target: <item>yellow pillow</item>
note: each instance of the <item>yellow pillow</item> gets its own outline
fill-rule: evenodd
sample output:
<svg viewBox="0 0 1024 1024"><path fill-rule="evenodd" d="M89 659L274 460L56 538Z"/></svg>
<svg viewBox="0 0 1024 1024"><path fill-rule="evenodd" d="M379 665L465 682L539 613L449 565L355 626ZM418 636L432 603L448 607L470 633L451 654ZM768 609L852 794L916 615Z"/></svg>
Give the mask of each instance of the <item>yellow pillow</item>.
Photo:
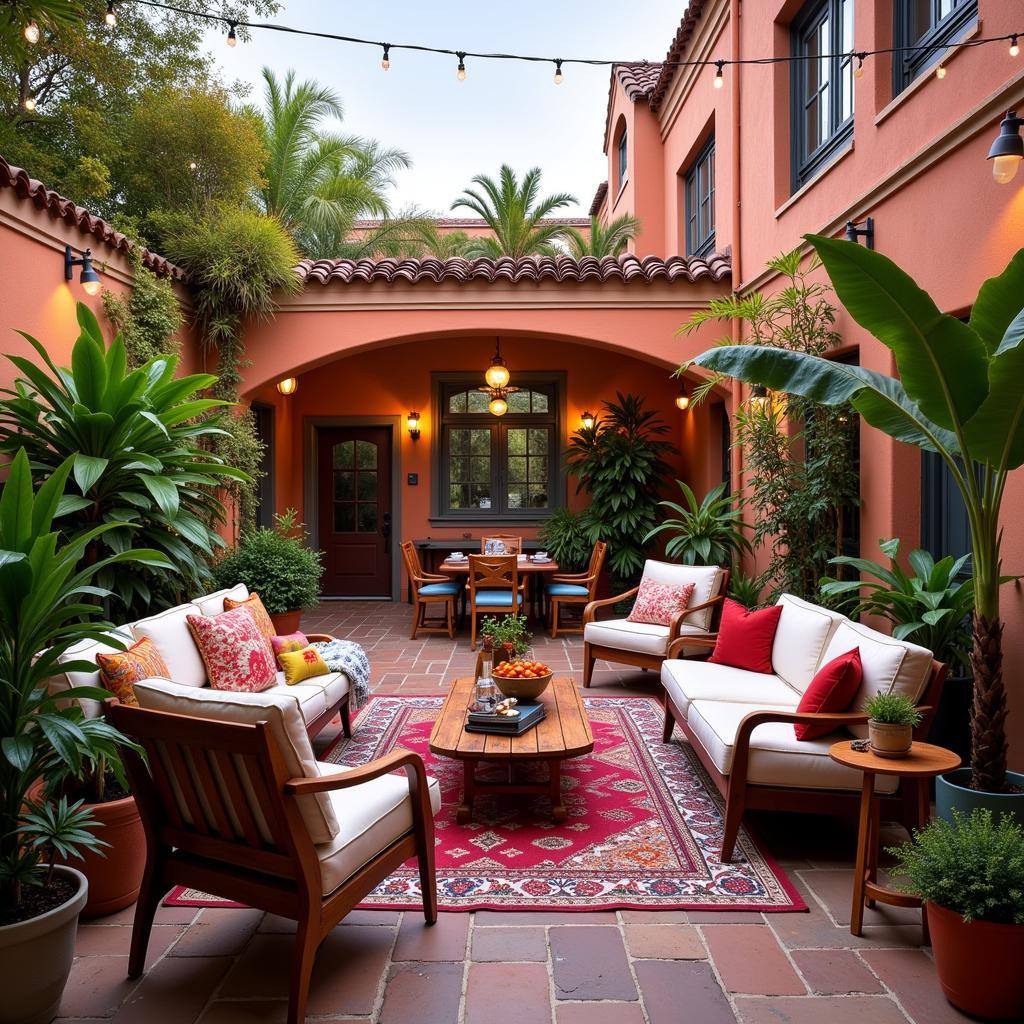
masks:
<svg viewBox="0 0 1024 1024"><path fill-rule="evenodd" d="M330 670L317 650L311 646L302 650L291 652L282 651L278 656L278 660L284 673L286 684L292 685L313 677L329 674Z"/></svg>

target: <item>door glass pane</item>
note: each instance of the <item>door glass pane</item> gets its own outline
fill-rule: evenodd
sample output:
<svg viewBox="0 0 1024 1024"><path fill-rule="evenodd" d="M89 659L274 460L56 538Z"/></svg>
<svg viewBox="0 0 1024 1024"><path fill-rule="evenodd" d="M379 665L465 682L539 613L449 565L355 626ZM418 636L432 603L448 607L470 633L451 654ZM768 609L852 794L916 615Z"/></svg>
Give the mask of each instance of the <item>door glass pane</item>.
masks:
<svg viewBox="0 0 1024 1024"><path fill-rule="evenodd" d="M507 433L507 437L508 455L513 456L526 455L527 451L526 447L527 441L527 429L523 428L510 428Z"/></svg>
<svg viewBox="0 0 1024 1024"><path fill-rule="evenodd" d="M548 395L542 392L532 392L532 411L535 413L547 413L549 409Z"/></svg>
<svg viewBox="0 0 1024 1024"><path fill-rule="evenodd" d="M334 507L334 532L353 532L355 528L355 505L351 503L336 503Z"/></svg>
<svg viewBox="0 0 1024 1024"><path fill-rule="evenodd" d="M491 460L490 455L491 431L486 428L450 428L448 432L448 459L449 505L451 509L489 508L491 504Z"/></svg>
<svg viewBox="0 0 1024 1024"><path fill-rule="evenodd" d="M357 465L359 469L376 469L378 456L378 446L372 442L364 441L358 441L356 444L356 451Z"/></svg>
<svg viewBox="0 0 1024 1024"><path fill-rule="evenodd" d="M355 446L353 441L348 441L337 444L333 446L333 469L350 469L354 468L354 448Z"/></svg>
<svg viewBox="0 0 1024 1024"><path fill-rule="evenodd" d="M359 501L376 501L378 492L378 476L377 472L365 471L359 473L357 483L357 497Z"/></svg>
<svg viewBox="0 0 1024 1024"><path fill-rule="evenodd" d="M354 474L351 472L334 472L334 496L335 500L345 501L352 500L354 493Z"/></svg>
<svg viewBox="0 0 1024 1024"><path fill-rule="evenodd" d="M374 503L358 504L357 530L364 533L375 532L377 528L377 512L378 506Z"/></svg>
<svg viewBox="0 0 1024 1024"><path fill-rule="evenodd" d="M471 413L487 413L490 399L486 393L478 391L470 391L468 397L468 411Z"/></svg>
<svg viewBox="0 0 1024 1024"><path fill-rule="evenodd" d="M449 397L449 412L454 413L463 413L467 412L467 407L468 398L466 392L460 392Z"/></svg>
<svg viewBox="0 0 1024 1024"><path fill-rule="evenodd" d="M527 391L519 391L508 394L508 413L528 413L530 404L530 393Z"/></svg>
<svg viewBox="0 0 1024 1024"><path fill-rule="evenodd" d="M548 474L551 433L550 428L510 428L507 433L507 500L509 509L547 508L548 504Z"/></svg>

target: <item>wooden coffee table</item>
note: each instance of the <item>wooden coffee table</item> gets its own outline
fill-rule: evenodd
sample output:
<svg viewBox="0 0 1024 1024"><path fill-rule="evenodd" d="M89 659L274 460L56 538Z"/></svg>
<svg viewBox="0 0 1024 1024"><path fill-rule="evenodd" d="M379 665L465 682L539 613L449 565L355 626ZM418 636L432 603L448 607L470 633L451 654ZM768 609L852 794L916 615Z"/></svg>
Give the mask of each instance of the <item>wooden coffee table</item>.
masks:
<svg viewBox="0 0 1024 1024"><path fill-rule="evenodd" d="M464 728L474 686L473 678L459 678L452 684L444 705L431 733L429 748L432 753L463 761L464 783L462 800L457 812L457 821L463 825L471 819L475 796L490 794L549 794L552 802L552 818L557 823L564 822L567 814L561 795L561 766L563 761L593 751L594 740L579 690L571 676L557 676L539 699L546 705L546 718L522 735L515 737L469 732ZM527 761L546 761L549 767L549 780L535 783L516 781L513 776L514 764ZM501 764L507 767L507 782L480 781L476 779L476 767L480 762Z"/></svg>

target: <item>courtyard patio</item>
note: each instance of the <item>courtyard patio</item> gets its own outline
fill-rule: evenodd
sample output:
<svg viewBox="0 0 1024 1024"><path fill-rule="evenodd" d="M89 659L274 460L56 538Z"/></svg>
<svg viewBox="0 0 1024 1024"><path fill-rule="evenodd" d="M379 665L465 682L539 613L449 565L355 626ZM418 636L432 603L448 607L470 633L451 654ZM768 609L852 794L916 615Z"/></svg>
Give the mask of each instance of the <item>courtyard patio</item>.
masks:
<svg viewBox="0 0 1024 1024"><path fill-rule="evenodd" d="M706 1024L735 1021L745 1024L844 1024L904 1022L931 1024L969 1020L944 1000L928 948L921 946L920 911L881 906L866 912L863 937L853 937L849 928L856 827L851 820L753 812L750 823L806 901L808 912L509 912L441 913L436 927L426 928L418 911L357 910L332 931L321 950L311 988L309 1020L371 1024L621 1024L675 1024L686 1006L686 1019ZM285 1019L291 923L250 909L162 907L157 915L145 978L131 983L125 977L133 909L81 923L77 956L58 1019L73 1024L106 1020L152 1024L274 1024ZM408 640L409 606L379 602L328 602L306 616L303 627L358 641L371 656L373 694L441 695L453 678L472 673L476 655L469 654L465 636ZM657 675L598 663L591 692L595 695L657 693ZM581 675L582 643L577 635L552 641L538 629L533 651L558 673ZM339 741L337 722L317 739L318 755ZM883 842L898 842L906 835L897 827L884 831Z"/></svg>

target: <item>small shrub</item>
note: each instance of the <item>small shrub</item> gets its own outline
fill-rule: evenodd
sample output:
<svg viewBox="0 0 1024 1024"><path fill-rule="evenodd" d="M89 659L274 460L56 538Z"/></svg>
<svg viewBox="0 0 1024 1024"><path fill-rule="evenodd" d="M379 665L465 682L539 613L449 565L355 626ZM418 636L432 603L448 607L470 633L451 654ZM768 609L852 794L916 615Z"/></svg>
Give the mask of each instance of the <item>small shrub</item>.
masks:
<svg viewBox="0 0 1024 1024"><path fill-rule="evenodd" d="M1004 815L996 825L990 810L977 807L969 817L954 809L954 824L938 818L920 832L915 831L912 840L889 850L897 859L895 873L908 879L904 889L929 902L960 914L966 922L976 920L1024 925L1024 830L1012 815Z"/></svg>
<svg viewBox="0 0 1024 1024"><path fill-rule="evenodd" d="M864 701L863 709L872 721L884 724L916 726L921 720L922 716L910 699L904 695L900 694L878 692Z"/></svg>

